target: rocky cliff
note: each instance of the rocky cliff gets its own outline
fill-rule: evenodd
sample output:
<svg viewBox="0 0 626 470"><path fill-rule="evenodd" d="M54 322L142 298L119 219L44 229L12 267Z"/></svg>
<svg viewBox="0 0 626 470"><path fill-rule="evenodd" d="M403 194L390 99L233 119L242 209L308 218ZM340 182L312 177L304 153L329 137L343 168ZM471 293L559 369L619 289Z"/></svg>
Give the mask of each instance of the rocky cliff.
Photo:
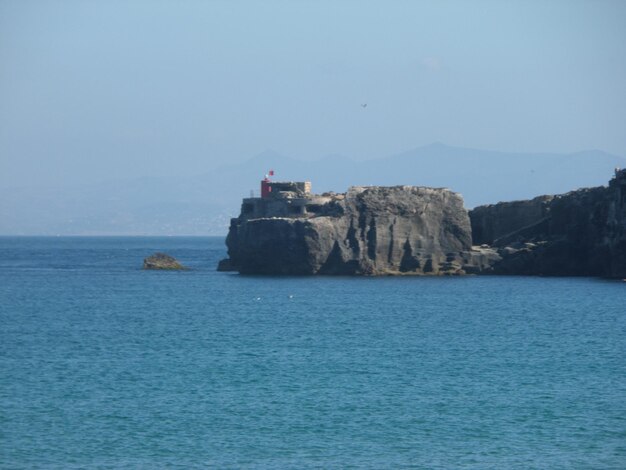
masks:
<svg viewBox="0 0 626 470"><path fill-rule="evenodd" d="M543 196L527 201L517 201L477 207L470 214L474 244L493 246L502 258L493 263L491 272L504 274L553 275L578 275L626 278L626 170L618 171L607 187L587 188L556 196Z"/></svg>
<svg viewBox="0 0 626 470"><path fill-rule="evenodd" d="M220 263L219 270L233 270L249 274L304 274L369 275L402 274L425 275L474 273L481 274L578 275L626 278L626 170L616 172L608 187L584 189L557 196L543 196L527 201L518 201L478 207L468 213L464 208L461 196L449 190L407 186L387 187L354 187L344 194L296 194L291 191L273 194L271 198L245 198L240 217L232 219L227 241L229 258Z"/></svg>
<svg viewBox="0 0 626 470"><path fill-rule="evenodd" d="M222 269L233 269L243 273L274 274L363 274L370 275L393 274L459 274L480 270L481 255L471 251L471 230L469 218L460 195L446 189L400 186L396 187L353 187L346 194L326 195L322 205L317 201L311 211L296 217L268 217L247 219L243 211L240 217L232 220L227 241L229 260L220 264Z"/></svg>

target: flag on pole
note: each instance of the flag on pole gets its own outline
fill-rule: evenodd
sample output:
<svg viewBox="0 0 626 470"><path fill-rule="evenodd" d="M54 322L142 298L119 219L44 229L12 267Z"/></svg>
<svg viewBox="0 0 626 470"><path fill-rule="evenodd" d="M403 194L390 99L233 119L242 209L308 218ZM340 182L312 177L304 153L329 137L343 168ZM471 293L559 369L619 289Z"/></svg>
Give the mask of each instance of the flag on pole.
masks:
<svg viewBox="0 0 626 470"><path fill-rule="evenodd" d="M272 170L270 170L269 173L270 176L273 176L274 175L274 171Z"/></svg>

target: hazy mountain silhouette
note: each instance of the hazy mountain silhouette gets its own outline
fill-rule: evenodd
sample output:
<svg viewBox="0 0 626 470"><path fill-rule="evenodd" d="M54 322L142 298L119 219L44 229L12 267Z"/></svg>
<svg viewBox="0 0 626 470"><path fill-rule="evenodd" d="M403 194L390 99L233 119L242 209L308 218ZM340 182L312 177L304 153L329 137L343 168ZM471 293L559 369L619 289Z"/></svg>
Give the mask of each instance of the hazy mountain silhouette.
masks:
<svg viewBox="0 0 626 470"><path fill-rule="evenodd" d="M413 185L449 188L462 194L467 207L508 200L531 198L538 195L563 193L577 188L607 184L616 166L626 167L626 159L597 150L586 151L570 154L497 152L432 144L389 157L357 162L342 156L329 156L316 161L303 161L271 151L262 152L243 163L222 166L209 173L185 178L146 178L110 181L95 185L60 188L0 188L0 234L170 234L213 235L226 234L229 218L237 215L242 197L248 197L252 189L258 195L259 181L270 168L276 170L275 180L311 180L315 192L333 191L342 192L352 185Z"/></svg>

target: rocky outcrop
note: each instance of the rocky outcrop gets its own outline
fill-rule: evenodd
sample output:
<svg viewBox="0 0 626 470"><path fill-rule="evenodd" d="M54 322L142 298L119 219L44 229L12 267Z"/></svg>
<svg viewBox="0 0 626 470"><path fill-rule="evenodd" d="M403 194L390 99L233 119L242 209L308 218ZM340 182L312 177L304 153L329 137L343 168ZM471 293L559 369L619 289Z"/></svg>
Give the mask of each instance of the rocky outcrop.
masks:
<svg viewBox="0 0 626 470"><path fill-rule="evenodd" d="M528 201L519 201L478 207L470 212L470 216L474 243L491 245L496 249L501 258L493 263L491 272L498 274L557 275L568 276L572 275L626 278L626 170L618 171L607 187L587 188L556 196L544 196Z"/></svg>
<svg viewBox="0 0 626 470"><path fill-rule="evenodd" d="M446 189L401 186L397 187L353 187L345 194L325 195L324 204L316 204L312 211L297 217L267 217L248 219L243 212L239 218L232 220L227 240L229 261L220 263L223 270L235 269L242 273L255 274L332 274L339 275L432 274L462 274L481 270L481 262L486 263L485 254L472 251L470 221L461 196Z"/></svg>
<svg viewBox="0 0 626 470"><path fill-rule="evenodd" d="M533 227L547 220L550 202L555 198L552 196L540 196L531 200L504 202L492 205L480 206L470 211L470 215L473 243L477 245L487 244L492 245L495 241L506 237L513 233L517 233L522 230Z"/></svg>
<svg viewBox="0 0 626 470"><path fill-rule="evenodd" d="M284 192L268 198L249 198L244 200L240 217L232 219L227 241L229 258L221 261L218 270L233 270L248 274L418 275L483 274L574 275L626 278L626 170L618 171L607 187L583 189L558 196L543 196L527 201L518 201L478 207L468 213L464 208L461 196L449 190L407 186L389 187L352 187L346 194L294 195Z"/></svg>
<svg viewBox="0 0 626 470"><path fill-rule="evenodd" d="M183 265L179 263L176 259L166 254L162 253L156 253L144 259L143 269L150 270L182 270L186 269Z"/></svg>

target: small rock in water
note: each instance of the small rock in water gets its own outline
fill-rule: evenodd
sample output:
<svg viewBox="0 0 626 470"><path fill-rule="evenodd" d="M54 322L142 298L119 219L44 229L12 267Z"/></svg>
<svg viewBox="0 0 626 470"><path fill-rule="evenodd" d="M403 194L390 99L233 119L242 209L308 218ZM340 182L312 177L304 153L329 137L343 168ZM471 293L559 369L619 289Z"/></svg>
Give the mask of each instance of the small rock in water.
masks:
<svg viewBox="0 0 626 470"><path fill-rule="evenodd" d="M144 259L143 268L147 270L182 270L187 269L181 264L173 257L163 253L156 253Z"/></svg>

